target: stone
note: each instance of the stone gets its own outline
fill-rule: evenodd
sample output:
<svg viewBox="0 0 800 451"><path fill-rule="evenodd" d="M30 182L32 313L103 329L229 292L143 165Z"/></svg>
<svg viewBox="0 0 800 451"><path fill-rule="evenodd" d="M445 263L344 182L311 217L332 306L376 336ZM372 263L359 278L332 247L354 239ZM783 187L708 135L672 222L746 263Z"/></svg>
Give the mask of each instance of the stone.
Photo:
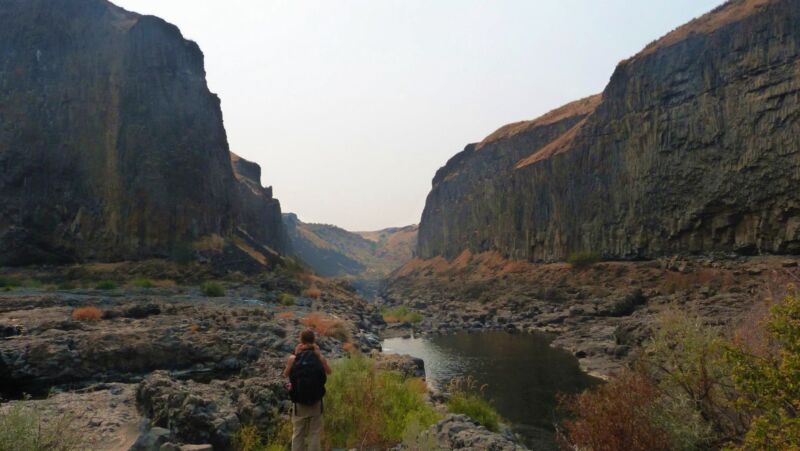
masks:
<svg viewBox="0 0 800 451"><path fill-rule="evenodd" d="M448 414L449 415L422 433L411 443L405 443L397 448L410 450L419 449L475 450L498 451L521 451L527 448L517 443L510 437L504 434L492 432L465 415Z"/></svg>
<svg viewBox="0 0 800 451"><path fill-rule="evenodd" d="M506 125L477 144L470 144L436 172L420 223L417 254L424 260L441 256L451 260L466 251L475 254L492 250L514 259L533 261L564 261L572 252L589 251L600 257L614 259L655 258L666 255L718 252L749 255L757 253L800 253L800 190L796 190L800 177L800 105L800 3L796 0L773 0L759 8L741 9L742 2L729 2L661 39L618 65L603 93L568 104L534 120ZM684 263L676 268L690 270Z"/></svg>
<svg viewBox="0 0 800 451"><path fill-rule="evenodd" d="M250 248L269 256L266 247L282 252L286 246L278 201L272 198L271 189L258 187L245 174L255 174L257 166L230 154L218 96L210 92L206 83L203 54L196 43L184 39L177 27L157 17L129 12L105 0L34 0L6 2L0 10L0 67L14 69L4 72L0 94L0 123L10 125L0 128L0 264L64 263L87 260L114 261L178 255L192 256L191 243L211 236L250 237L257 246Z"/></svg>
<svg viewBox="0 0 800 451"><path fill-rule="evenodd" d="M170 430L162 427L154 427L142 433L131 447L129 451L160 451L162 445L166 444L170 440L171 434Z"/></svg>

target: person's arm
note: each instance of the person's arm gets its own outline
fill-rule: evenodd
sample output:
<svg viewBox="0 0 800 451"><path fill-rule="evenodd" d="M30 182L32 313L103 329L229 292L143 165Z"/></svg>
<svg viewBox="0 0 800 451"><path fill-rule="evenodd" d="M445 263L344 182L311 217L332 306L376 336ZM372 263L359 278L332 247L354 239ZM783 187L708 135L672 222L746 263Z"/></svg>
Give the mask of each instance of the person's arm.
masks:
<svg viewBox="0 0 800 451"><path fill-rule="evenodd" d="M314 351L317 356L322 364L325 372L329 376L332 372L332 370L328 363L326 358L322 355L319 347L315 344L314 347Z"/></svg>
<svg viewBox="0 0 800 451"><path fill-rule="evenodd" d="M287 363L285 368L283 372L283 377L288 379L294 362L296 357L294 356L296 355L290 355L288 359L287 358Z"/></svg>

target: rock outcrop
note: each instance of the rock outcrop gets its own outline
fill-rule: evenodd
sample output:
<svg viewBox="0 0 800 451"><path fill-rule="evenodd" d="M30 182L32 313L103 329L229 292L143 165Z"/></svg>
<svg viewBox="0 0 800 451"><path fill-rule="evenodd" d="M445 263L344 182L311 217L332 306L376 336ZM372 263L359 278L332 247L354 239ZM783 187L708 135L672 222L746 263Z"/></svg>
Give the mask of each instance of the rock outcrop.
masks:
<svg viewBox="0 0 800 451"><path fill-rule="evenodd" d="M636 259L662 255L719 252L746 254L800 252L800 141L800 0L734 0L672 32L618 66L603 93L562 107L536 120L505 126L480 143L469 145L436 173L422 218L419 233L418 256L456 258L463 251L497 251L507 257L537 261L561 260L578 251L591 252L607 258Z"/></svg>
<svg viewBox="0 0 800 451"><path fill-rule="evenodd" d="M503 435L492 432L465 415L457 415L451 414L418 436L414 444L410 446L399 446L399 450L410 449L479 450L494 451L522 451L528 449Z"/></svg>
<svg viewBox="0 0 800 451"><path fill-rule="evenodd" d="M195 43L184 39L176 27L156 17L134 14L103 0L5 0L0 3L0 264L132 259L169 255L175 248L211 235L231 237L240 229L273 249L281 250L279 204L262 188L247 192L234 174L218 97L206 85L203 54Z"/></svg>

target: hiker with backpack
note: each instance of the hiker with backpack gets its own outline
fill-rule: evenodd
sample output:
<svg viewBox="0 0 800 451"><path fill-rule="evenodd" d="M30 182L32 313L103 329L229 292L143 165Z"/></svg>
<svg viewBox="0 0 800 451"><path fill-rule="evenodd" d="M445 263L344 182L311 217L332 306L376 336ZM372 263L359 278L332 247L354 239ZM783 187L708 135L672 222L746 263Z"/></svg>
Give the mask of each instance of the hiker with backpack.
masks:
<svg viewBox="0 0 800 451"><path fill-rule="evenodd" d="M323 399L325 392L325 384L327 377L332 371L327 361L320 351L319 347L315 342L315 335L312 329L305 329L300 336L300 342L296 347L293 355L289 356L283 376L289 378L290 384L289 390L291 399L293 403L292 420L293 429L292 444L292 451L320 451L320 438L322 430L322 415L324 410Z"/></svg>

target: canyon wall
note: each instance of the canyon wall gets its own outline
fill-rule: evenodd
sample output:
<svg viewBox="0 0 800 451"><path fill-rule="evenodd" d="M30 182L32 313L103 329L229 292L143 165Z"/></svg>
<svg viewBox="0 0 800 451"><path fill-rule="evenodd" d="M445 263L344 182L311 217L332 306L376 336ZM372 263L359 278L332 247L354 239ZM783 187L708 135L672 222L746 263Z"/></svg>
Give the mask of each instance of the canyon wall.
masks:
<svg viewBox="0 0 800 451"><path fill-rule="evenodd" d="M508 257L538 261L560 260L579 250L617 259L653 258L660 255L710 253L800 253L800 73L800 0L745 0L730 2L662 37L633 57L619 64L602 94L569 104L539 119L505 126L479 143L469 145L436 173L419 228L418 255L424 259L436 256L455 257L463 251L497 251Z"/></svg>
<svg viewBox="0 0 800 451"><path fill-rule="evenodd" d="M1 0L0 5L0 264L132 259L168 255L173 248L209 235L230 236L243 228L270 247L281 249L280 207L266 190L257 194L267 203L259 203L234 175L218 96L209 91L205 77L203 53L195 43L184 39L176 27L158 18L130 13L104 0Z"/></svg>

